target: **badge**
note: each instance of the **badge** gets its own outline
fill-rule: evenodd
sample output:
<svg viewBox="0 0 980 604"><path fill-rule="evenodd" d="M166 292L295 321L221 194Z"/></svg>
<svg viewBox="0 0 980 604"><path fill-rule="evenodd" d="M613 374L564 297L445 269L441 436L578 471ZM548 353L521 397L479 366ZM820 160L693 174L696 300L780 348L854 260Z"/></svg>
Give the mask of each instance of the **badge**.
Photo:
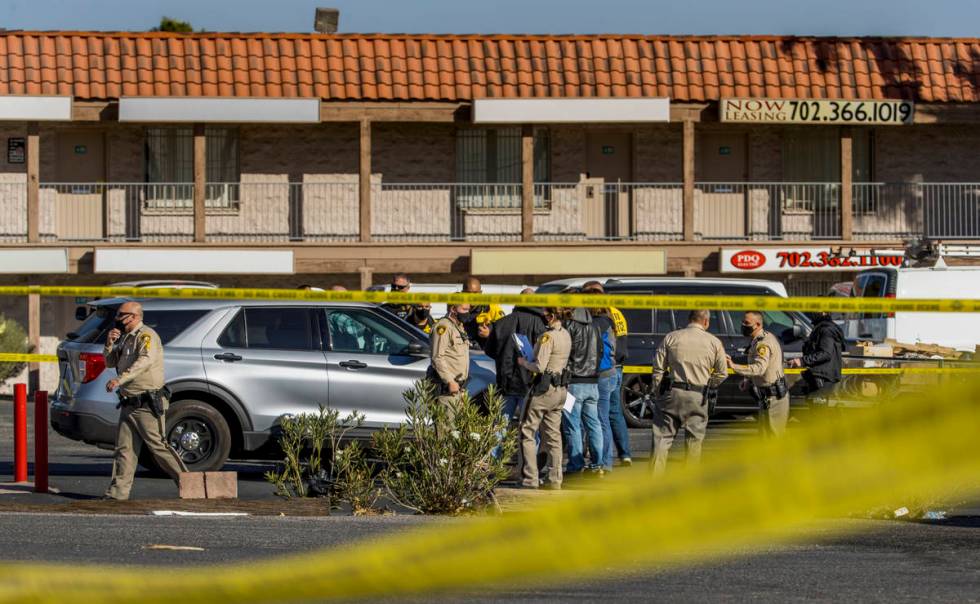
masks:
<svg viewBox="0 0 980 604"><path fill-rule="evenodd" d="M769 353L769 347L765 344L761 343L757 345L756 351L759 357L768 357Z"/></svg>
<svg viewBox="0 0 980 604"><path fill-rule="evenodd" d="M436 327L436 331L437 335L444 335L446 331L446 327L444 325L440 325Z"/></svg>

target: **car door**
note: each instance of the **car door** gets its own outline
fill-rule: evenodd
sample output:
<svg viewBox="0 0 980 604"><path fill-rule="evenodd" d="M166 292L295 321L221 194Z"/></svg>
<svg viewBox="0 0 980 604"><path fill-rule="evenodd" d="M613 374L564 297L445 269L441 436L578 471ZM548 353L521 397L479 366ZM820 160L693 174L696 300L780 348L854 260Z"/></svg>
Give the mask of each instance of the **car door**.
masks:
<svg viewBox="0 0 980 604"><path fill-rule="evenodd" d="M391 320L371 308L357 307L353 308L330 308L324 310L327 339L327 360L331 391L330 404L344 415L355 410L365 414L365 425L374 427L404 423L406 404L402 393L413 388L416 381L424 377L429 364L428 344Z"/></svg>
<svg viewBox="0 0 980 604"><path fill-rule="evenodd" d="M319 406L329 403L329 386L326 355L323 351L317 309L294 306L247 306L230 312L229 321L220 323L207 337L202 347L206 377L213 386L225 389L241 402L252 420L255 430L268 430L281 415L318 411Z"/></svg>

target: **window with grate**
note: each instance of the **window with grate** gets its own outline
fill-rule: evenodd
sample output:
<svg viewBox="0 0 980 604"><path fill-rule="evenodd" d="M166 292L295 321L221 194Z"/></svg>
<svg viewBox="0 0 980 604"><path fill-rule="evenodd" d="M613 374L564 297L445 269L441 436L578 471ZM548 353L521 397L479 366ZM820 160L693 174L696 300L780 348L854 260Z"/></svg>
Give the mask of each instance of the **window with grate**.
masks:
<svg viewBox="0 0 980 604"><path fill-rule="evenodd" d="M152 127L145 130L145 169L147 188L146 194L147 206L151 208L193 208L193 129L188 127ZM239 164L239 132L237 128L208 127L205 132L206 144L206 204L208 208L229 209L238 208L240 169Z"/></svg>
<svg viewBox="0 0 980 604"><path fill-rule="evenodd" d="M469 128L457 130L456 158L457 192L456 197L458 206L465 208L519 208L521 203L522 164L521 157L522 136L520 127L503 127L499 128ZM536 129L534 133L534 180L537 184L550 182L550 138L548 129ZM536 194L535 205L542 206L546 200Z"/></svg>

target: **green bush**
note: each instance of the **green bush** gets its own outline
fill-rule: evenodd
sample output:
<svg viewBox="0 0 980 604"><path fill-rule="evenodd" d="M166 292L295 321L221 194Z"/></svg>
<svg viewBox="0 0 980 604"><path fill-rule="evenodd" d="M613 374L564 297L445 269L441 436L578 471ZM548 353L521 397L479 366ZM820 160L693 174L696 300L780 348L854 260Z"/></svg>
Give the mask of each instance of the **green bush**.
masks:
<svg viewBox="0 0 980 604"><path fill-rule="evenodd" d="M281 432L280 443L284 458L275 470L266 473L265 478L275 486L276 494L285 498L314 496L329 498L331 506L338 502L349 502L355 514L365 513L373 508L378 496L369 464L360 445L354 441L342 449L343 441L349 431L363 425L364 416L356 411L341 420L338 411L321 406L317 414L302 414L284 417L280 423Z"/></svg>
<svg viewBox="0 0 980 604"><path fill-rule="evenodd" d="M510 474L506 462L514 455L517 445L516 433L509 428L501 413L503 399L492 387L487 391L485 409L464 394L458 400L451 418L445 406L438 402L433 385L423 379L404 395L407 403L407 423L395 430L386 429L375 434L374 443L383 464L381 479L387 493L394 502L421 513L460 514L475 511L494 502L493 492L496 486ZM493 453L499 444L501 451L496 457Z"/></svg>
<svg viewBox="0 0 980 604"><path fill-rule="evenodd" d="M30 352L26 333L19 323L0 314L0 352L22 354ZM1 362L0 367L0 384L20 374L26 364L22 362Z"/></svg>

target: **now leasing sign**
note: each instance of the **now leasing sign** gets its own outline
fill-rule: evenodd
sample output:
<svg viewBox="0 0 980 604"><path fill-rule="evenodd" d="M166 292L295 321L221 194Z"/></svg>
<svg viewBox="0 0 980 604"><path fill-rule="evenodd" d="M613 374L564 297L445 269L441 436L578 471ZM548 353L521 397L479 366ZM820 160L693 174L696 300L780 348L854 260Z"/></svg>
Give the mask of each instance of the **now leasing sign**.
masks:
<svg viewBox="0 0 980 604"><path fill-rule="evenodd" d="M901 267L904 260L904 251L896 250L876 250L849 248L811 247L776 248L758 248L744 247L721 249L721 273L775 273L848 271L879 267Z"/></svg>
<svg viewBox="0 0 980 604"><path fill-rule="evenodd" d="M914 117L914 105L911 101L891 100L819 100L760 98L731 98L720 101L720 122L758 123L819 124L856 124L889 125L912 124Z"/></svg>

